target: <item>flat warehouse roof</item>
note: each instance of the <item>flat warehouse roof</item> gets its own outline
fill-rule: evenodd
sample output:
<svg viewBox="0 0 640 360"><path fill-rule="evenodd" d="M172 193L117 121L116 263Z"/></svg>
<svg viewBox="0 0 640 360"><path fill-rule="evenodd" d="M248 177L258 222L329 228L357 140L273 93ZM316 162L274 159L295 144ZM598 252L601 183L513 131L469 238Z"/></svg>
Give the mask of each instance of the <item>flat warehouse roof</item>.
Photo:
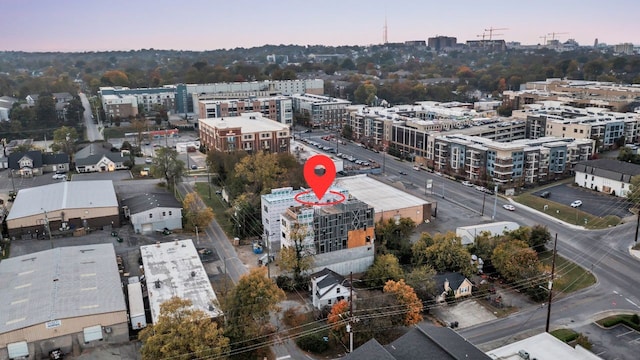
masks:
<svg viewBox="0 0 640 360"><path fill-rule="evenodd" d="M155 244L140 247L149 298L153 323L156 323L160 315L160 305L174 297L191 300L194 308L201 310L213 317L219 316L223 313L217 306L217 298L192 240L188 239Z"/></svg>
<svg viewBox="0 0 640 360"><path fill-rule="evenodd" d="M4 307L0 313L0 333L11 331L42 323L74 317L108 313L126 310L125 303L116 262L115 250L112 244L94 244L80 246L62 247L7 259L0 262L0 303Z"/></svg>
<svg viewBox="0 0 640 360"><path fill-rule="evenodd" d="M344 177L338 178L335 182L335 186L348 190L349 194L373 207L377 213L378 212L426 205L428 202L415 196L381 182L365 175L357 175L355 176Z"/></svg>

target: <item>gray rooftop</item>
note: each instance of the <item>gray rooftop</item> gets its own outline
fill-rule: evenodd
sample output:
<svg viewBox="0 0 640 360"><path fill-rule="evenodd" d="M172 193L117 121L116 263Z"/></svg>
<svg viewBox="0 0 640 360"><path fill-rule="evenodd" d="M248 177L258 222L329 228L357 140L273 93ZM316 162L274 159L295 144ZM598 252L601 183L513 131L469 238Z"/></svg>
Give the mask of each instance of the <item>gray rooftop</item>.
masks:
<svg viewBox="0 0 640 360"><path fill-rule="evenodd" d="M640 165L612 159L596 159L578 163L574 167L574 171L590 174L609 179L623 182L630 183L632 177L640 174Z"/></svg>
<svg viewBox="0 0 640 360"><path fill-rule="evenodd" d="M145 273L153 323L158 321L160 313L160 305L174 297L191 300L193 308L203 311L213 317L219 316L223 313L217 306L217 298L192 240L179 240L151 245L141 246L141 254Z"/></svg>
<svg viewBox="0 0 640 360"><path fill-rule="evenodd" d="M374 208L376 212L387 211L417 206L422 206L428 202L408 193L374 179L365 175L356 175L353 176L337 178L335 182L335 186L348 190L349 194Z"/></svg>
<svg viewBox="0 0 640 360"><path fill-rule="evenodd" d="M125 311L126 309L113 244L94 244L80 246L62 247L30 254L7 259L0 262L0 305L0 334L53 320L61 320L74 317Z"/></svg>
<svg viewBox="0 0 640 360"><path fill-rule="evenodd" d="M169 193L145 193L122 200L122 205L127 206L129 209L131 214L136 214L145 211L157 208L182 208L182 204L177 200L173 194Z"/></svg>
<svg viewBox="0 0 640 360"><path fill-rule="evenodd" d="M19 190L18 194L7 218L9 220L40 214L44 211L53 211L67 209L100 208L109 207L117 207L118 204L112 180L96 180L94 181L64 181L52 184Z"/></svg>

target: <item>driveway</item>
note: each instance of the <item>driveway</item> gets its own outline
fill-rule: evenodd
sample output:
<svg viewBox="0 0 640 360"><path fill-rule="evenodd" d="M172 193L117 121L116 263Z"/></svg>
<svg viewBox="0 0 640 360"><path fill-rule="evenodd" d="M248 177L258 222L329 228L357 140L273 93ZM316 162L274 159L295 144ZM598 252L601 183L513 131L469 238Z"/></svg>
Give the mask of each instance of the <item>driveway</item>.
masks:
<svg viewBox="0 0 640 360"><path fill-rule="evenodd" d="M445 304L430 311L439 319L449 324L457 320L459 329L460 328L468 327L496 319L496 316L479 303L474 300L467 300L452 306L450 306Z"/></svg>
<svg viewBox="0 0 640 360"><path fill-rule="evenodd" d="M614 215L623 218L633 215L629 211L629 206L626 199L610 195L597 192L570 184L562 184L542 188L532 194L538 196L544 191L549 191L551 194L547 200L568 206L575 200L582 200L583 204L579 209L595 216L603 217L609 215Z"/></svg>

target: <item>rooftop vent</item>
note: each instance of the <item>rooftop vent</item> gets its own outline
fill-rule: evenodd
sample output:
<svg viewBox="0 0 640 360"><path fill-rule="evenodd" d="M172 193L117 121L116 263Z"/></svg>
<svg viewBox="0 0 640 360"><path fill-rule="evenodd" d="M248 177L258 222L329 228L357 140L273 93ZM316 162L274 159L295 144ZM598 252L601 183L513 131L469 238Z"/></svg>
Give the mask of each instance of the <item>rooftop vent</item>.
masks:
<svg viewBox="0 0 640 360"><path fill-rule="evenodd" d="M191 277L195 277L196 273L197 272L193 271L191 273Z"/></svg>
<svg viewBox="0 0 640 360"><path fill-rule="evenodd" d="M156 280L155 283L155 288L158 289L161 287L161 283L160 280Z"/></svg>

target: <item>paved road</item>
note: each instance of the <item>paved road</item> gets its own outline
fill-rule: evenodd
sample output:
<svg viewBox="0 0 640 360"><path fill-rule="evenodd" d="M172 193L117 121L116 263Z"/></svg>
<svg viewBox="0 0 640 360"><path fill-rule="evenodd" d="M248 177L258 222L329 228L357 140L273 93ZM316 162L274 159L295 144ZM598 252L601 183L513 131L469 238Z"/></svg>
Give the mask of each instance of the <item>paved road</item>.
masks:
<svg viewBox="0 0 640 360"><path fill-rule="evenodd" d="M85 109L83 116L84 118L87 139L92 142L98 140L104 140L103 134L101 132L97 124L95 124L92 118L92 114L91 105L88 99L84 93L79 93L81 100L82 104Z"/></svg>
<svg viewBox="0 0 640 360"><path fill-rule="evenodd" d="M635 239L635 219L631 217L627 223L603 230L587 231L580 227L565 224L544 214L520 206L512 213L501 208L508 200L484 195L475 189L425 171L413 171L411 164L350 144L341 146L339 151L363 159L372 159L384 165L384 174L377 178L388 182L401 181L412 186L407 187L409 192L438 202L438 218L432 223L439 223L438 228L447 223L447 229L454 229L464 221L465 215L472 214L472 220L476 223L490 220L493 216L498 221L514 221L522 225L530 226L540 224L547 226L552 234L558 234L558 253L586 269L591 270L598 280L597 285L573 294L554 294L550 318L551 328L585 326L604 314L621 311L626 312L640 312L640 289L637 285L637 275L640 271L640 261L628 252ZM499 346L516 340L523 336L536 334L545 330L547 308L536 305L522 310L511 316L460 330L460 334L476 345ZM626 214L626 205L616 199L599 198L599 202L606 201L611 213ZM426 180L432 180L433 187L429 190L425 189ZM314 137L314 141L323 142L320 138ZM399 175L402 170L408 175ZM485 215L479 220L478 215Z"/></svg>

